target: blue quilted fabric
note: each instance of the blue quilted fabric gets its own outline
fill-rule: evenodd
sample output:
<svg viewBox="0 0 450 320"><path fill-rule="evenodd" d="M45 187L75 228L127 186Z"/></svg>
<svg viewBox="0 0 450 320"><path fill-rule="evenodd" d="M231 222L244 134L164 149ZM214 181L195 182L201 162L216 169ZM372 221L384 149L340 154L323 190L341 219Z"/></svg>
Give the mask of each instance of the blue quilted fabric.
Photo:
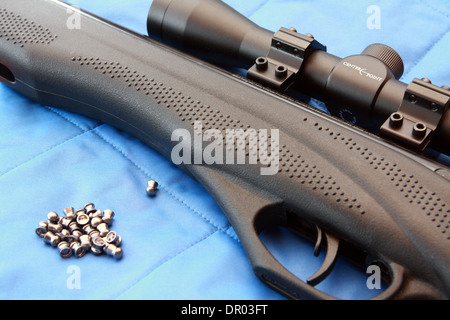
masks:
<svg viewBox="0 0 450 320"><path fill-rule="evenodd" d="M131 136L97 121L32 102L0 84L0 235L0 299L285 299L257 280L231 226L217 205L201 186L156 152ZM409 83L415 77L427 77L440 85L450 85L450 7L446 0L377 1L287 0L226 0L229 4L261 26L274 31L282 27L295 27L300 33L311 33L321 42L327 45L329 52L342 57L360 53L368 44L380 42L395 48L405 60L405 73L402 80ZM122 235L124 256L119 262L107 256L86 255L82 258L61 259L57 252L35 235L34 230L50 211L62 212L68 206L79 208L92 201L99 209L114 209L116 216L112 229ZM305 280L319 268L323 257L315 258L312 253L313 247L281 229L264 235L275 256L301 278ZM71 3L142 34L146 34L146 16L152 0L72 0ZM367 275L354 272L344 261L339 261L334 274L319 286L321 290L343 299L365 299L378 294L366 287ZM146 196L146 183L151 179L158 181L160 187L156 198ZM373 18L374 9L379 10L379 20Z"/></svg>

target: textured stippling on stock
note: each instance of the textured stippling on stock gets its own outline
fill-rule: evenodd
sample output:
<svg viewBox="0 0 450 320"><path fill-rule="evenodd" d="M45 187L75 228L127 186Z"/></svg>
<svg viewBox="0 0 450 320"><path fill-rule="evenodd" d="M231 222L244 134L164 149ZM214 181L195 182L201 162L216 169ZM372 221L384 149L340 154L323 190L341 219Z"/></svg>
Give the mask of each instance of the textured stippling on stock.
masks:
<svg viewBox="0 0 450 320"><path fill-rule="evenodd" d="M194 100L190 97L138 72L116 62L105 61L99 58L87 57L73 57L72 61L76 62L83 66L89 66L105 75L125 82L130 87L143 94L152 96L160 105L173 110L183 122L187 122L194 126L196 121L202 121L205 130L216 129L224 132L228 129L251 129L252 126L221 112L210 106ZM342 133L333 131L317 122L304 117L303 121L331 139L335 140L365 159L370 168L385 176L412 205L420 206L421 210L430 218L429 222L434 224L437 229L449 239L450 219L449 220L450 210L436 193L423 187L413 175L406 172L395 163L375 154L371 151L350 138L345 137ZM279 145L280 159L280 166L279 173L284 174L304 185L308 185L313 190L320 193L326 197L333 197L335 201L364 215L366 211L358 199L347 194L333 177L310 161L307 161L306 156L292 153L287 145ZM246 141L246 156L259 150L250 150L249 141ZM239 146L235 146L235 150L238 150Z"/></svg>
<svg viewBox="0 0 450 320"><path fill-rule="evenodd" d="M40 44L49 44L55 40L57 36L51 33L48 28L46 28L41 25L13 13L5 9L0 9L0 37L12 42L17 45L24 47L25 45Z"/></svg>
<svg viewBox="0 0 450 320"><path fill-rule="evenodd" d="M152 96L158 104L174 111L183 122L187 122L194 126L196 121L202 121L203 130L215 129L224 132L228 129L252 129L252 126L221 112L221 111L193 99L149 77L116 62L107 61L98 57L72 57L72 61L82 66L88 66L110 78L125 82L128 86L143 94ZM346 194L339 184L334 178L302 155L292 153L287 145L279 145L280 165L279 173L285 175L303 185L308 186L315 192L319 192L325 197L331 197L338 203L363 215L366 213L362 205L356 198ZM250 156L250 152L255 153L259 150L251 150L250 142L246 138L246 157ZM235 152L239 148L245 146L235 146ZM270 134L268 137L270 142Z"/></svg>
<svg viewBox="0 0 450 320"><path fill-rule="evenodd" d="M314 126L317 130L327 135L332 139L342 144L351 151L356 153L364 159L370 168L380 174L384 175L397 189L402 196L407 199L411 205L419 206L423 213L429 217L429 221L437 228L439 232L446 236L446 240L450 240L450 209L446 203L441 199L436 191L429 190L423 186L417 178L412 174L407 172L396 163L388 160L356 142L352 138L348 138L337 132L332 132L329 128L321 126L317 121Z"/></svg>

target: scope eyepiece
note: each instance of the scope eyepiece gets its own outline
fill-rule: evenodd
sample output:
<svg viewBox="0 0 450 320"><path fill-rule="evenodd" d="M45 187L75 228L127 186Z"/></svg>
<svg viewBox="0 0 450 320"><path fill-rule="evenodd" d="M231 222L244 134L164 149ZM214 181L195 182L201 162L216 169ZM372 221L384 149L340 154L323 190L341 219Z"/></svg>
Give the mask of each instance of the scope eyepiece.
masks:
<svg viewBox="0 0 450 320"><path fill-rule="evenodd" d="M372 44L367 47L362 53L362 55L367 55L376 58L384 63L389 69L398 81L402 76L404 71L404 64L399 54L393 49L383 44Z"/></svg>
<svg viewBox="0 0 450 320"><path fill-rule="evenodd" d="M161 0L157 1L153 1L151 8L151 10L148 15L147 20L147 30L150 36L159 41L163 42L162 31L163 33L163 23L166 11L172 1L173 0Z"/></svg>

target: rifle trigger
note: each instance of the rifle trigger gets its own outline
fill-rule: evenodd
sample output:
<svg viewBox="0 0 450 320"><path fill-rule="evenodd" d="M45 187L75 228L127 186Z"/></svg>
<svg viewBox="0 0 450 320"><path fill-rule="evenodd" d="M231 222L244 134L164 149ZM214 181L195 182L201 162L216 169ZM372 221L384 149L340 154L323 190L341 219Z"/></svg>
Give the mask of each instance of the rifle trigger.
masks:
<svg viewBox="0 0 450 320"><path fill-rule="evenodd" d="M323 233L322 229L318 226L316 224L317 238L314 250L314 254L317 258L319 255L321 250L321 246L323 239Z"/></svg>
<svg viewBox="0 0 450 320"><path fill-rule="evenodd" d="M327 249L326 256L322 265L320 269L311 277L307 281L308 284L312 286L316 286L328 277L328 276L332 271L334 267L337 260L337 256L339 247L339 239L336 237L328 233L323 231L317 226L318 232L318 240L324 236L327 244ZM323 240L321 240L316 243L315 254L317 248Z"/></svg>

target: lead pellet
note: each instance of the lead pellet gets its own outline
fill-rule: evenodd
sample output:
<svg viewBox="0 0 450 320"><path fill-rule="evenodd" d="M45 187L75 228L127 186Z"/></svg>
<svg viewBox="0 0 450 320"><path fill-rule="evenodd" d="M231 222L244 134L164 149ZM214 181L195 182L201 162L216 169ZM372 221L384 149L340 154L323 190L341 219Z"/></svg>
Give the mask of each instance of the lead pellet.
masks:
<svg viewBox="0 0 450 320"><path fill-rule="evenodd" d="M76 216L78 216L82 214L85 214L86 212L84 208L82 209L78 209L75 213Z"/></svg>
<svg viewBox="0 0 450 320"><path fill-rule="evenodd" d="M55 212L49 212L47 216L49 222L52 223L57 224L59 220L59 215Z"/></svg>
<svg viewBox="0 0 450 320"><path fill-rule="evenodd" d="M77 230L81 230L76 221L74 221L70 223L69 226L69 230L73 233Z"/></svg>
<svg viewBox="0 0 450 320"><path fill-rule="evenodd" d="M102 237L98 236L93 238L92 239L92 245L94 249L98 252L103 252L103 250L106 244L105 240Z"/></svg>
<svg viewBox="0 0 450 320"><path fill-rule="evenodd" d="M62 229L61 232L57 233L56 234L60 237L62 241L68 241L70 236L71 236L71 235L70 231L66 229Z"/></svg>
<svg viewBox="0 0 450 320"><path fill-rule="evenodd" d="M106 236L105 238L107 243L113 244L117 246L120 246L122 241L121 235L120 237L115 231L110 231Z"/></svg>
<svg viewBox="0 0 450 320"><path fill-rule="evenodd" d="M97 229L93 227L89 224L88 224L86 225L82 228L82 230L85 234L89 234L92 231Z"/></svg>
<svg viewBox="0 0 450 320"><path fill-rule="evenodd" d="M89 250L91 246L91 237L89 235L85 234L79 237L80 244L86 251L90 251Z"/></svg>
<svg viewBox="0 0 450 320"><path fill-rule="evenodd" d="M42 238L43 238L48 231L47 226L48 228L48 223L44 221L40 222L36 230L35 231L38 236Z"/></svg>
<svg viewBox="0 0 450 320"><path fill-rule="evenodd" d="M84 256L86 252L85 248L81 246L80 242L77 241L70 244L70 248L71 248L76 257L80 258Z"/></svg>
<svg viewBox="0 0 450 320"><path fill-rule="evenodd" d="M72 236L76 238L76 241L79 241L79 239L83 234L81 230L77 229L78 230L74 230L72 233Z"/></svg>
<svg viewBox="0 0 450 320"><path fill-rule="evenodd" d="M66 217L62 217L59 222L63 227L63 228L68 229L70 224L71 222L72 224L73 220Z"/></svg>
<svg viewBox="0 0 450 320"><path fill-rule="evenodd" d="M103 216L103 214L101 210L97 210L95 211L90 213L89 216L92 219L96 217L98 217L102 218Z"/></svg>
<svg viewBox="0 0 450 320"><path fill-rule="evenodd" d="M90 223L90 219L87 213L83 213L83 214L78 215L76 220L79 226L82 227Z"/></svg>
<svg viewBox="0 0 450 320"><path fill-rule="evenodd" d="M74 242L77 242L78 241L78 237L77 237L73 235L69 235L66 239L67 243L68 241L70 245L72 243Z"/></svg>
<svg viewBox="0 0 450 320"><path fill-rule="evenodd" d="M62 231L63 227L61 224L49 223L47 227L48 231L50 231L54 233L58 233Z"/></svg>
<svg viewBox="0 0 450 320"><path fill-rule="evenodd" d="M104 249L107 254L111 256L115 259L121 259L123 255L123 252L121 248L116 246L113 244L107 244Z"/></svg>
<svg viewBox="0 0 450 320"><path fill-rule="evenodd" d="M88 215L98 210L96 208L95 210L95 205L93 203L89 203L85 205L84 208L85 211Z"/></svg>
<svg viewBox="0 0 450 320"><path fill-rule="evenodd" d="M97 226L99 225L103 222L102 217L96 216L98 217L93 217L90 222L91 226L95 228L99 227Z"/></svg>
<svg viewBox="0 0 450 320"><path fill-rule="evenodd" d="M100 223L97 227L97 229L100 233L100 237L105 237L109 232L108 225L104 222L102 223Z"/></svg>
<svg viewBox="0 0 450 320"><path fill-rule="evenodd" d="M152 197L156 195L158 184L156 181L152 180L148 181L148 182L146 191L149 196Z"/></svg>
<svg viewBox="0 0 450 320"><path fill-rule="evenodd" d="M73 221L76 217L76 215L73 207L69 207L64 209L64 213L66 217L66 218Z"/></svg>
<svg viewBox="0 0 450 320"><path fill-rule="evenodd" d="M61 257L67 259L65 258L69 258L72 254L72 250L69 243L65 241L61 242L60 242L57 247L58 247L60 254Z"/></svg>
<svg viewBox="0 0 450 320"><path fill-rule="evenodd" d="M95 247L96 246L91 245L90 251L94 254L96 255L100 255L103 254L103 250L100 250Z"/></svg>
<svg viewBox="0 0 450 320"><path fill-rule="evenodd" d="M108 209L103 212L103 215L102 220L110 226L113 220L114 215L115 215L113 211Z"/></svg>
<svg viewBox="0 0 450 320"><path fill-rule="evenodd" d="M61 240L59 236L54 234L53 232L49 231L44 235L44 242L52 246L52 247L56 247Z"/></svg>
<svg viewBox="0 0 450 320"><path fill-rule="evenodd" d="M96 229L91 230L89 233L88 233L91 238L91 240L95 238L96 237L100 237L100 232Z"/></svg>

